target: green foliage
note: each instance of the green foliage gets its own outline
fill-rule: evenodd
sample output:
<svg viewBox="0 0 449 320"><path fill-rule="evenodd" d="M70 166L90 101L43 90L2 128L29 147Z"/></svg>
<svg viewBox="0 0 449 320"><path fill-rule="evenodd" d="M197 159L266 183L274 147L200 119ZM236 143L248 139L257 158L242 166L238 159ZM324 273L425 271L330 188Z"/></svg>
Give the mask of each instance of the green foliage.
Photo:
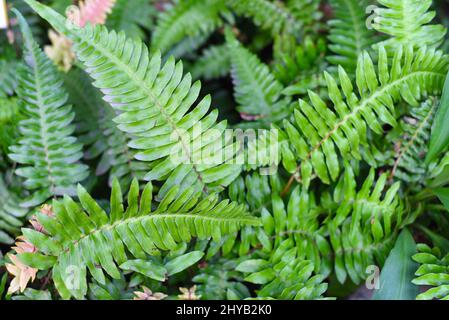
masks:
<svg viewBox="0 0 449 320"><path fill-rule="evenodd" d="M425 46L432 47L436 47L440 45L446 33L446 29L441 25L429 24L435 16L435 11L427 11L432 4L432 0L416 1L418 0L404 0L400 1L390 0L378 0L377 2L383 6L374 10L374 19L372 25L374 29L390 36L390 38L381 42L380 45L384 46L389 50L393 51L404 45L410 45L416 47Z"/></svg>
<svg viewBox="0 0 449 320"><path fill-rule="evenodd" d="M125 270L134 270L162 281L166 276L179 271L185 261L171 261L171 265L167 264L158 277L156 266L146 259L147 255L158 255L160 250L174 250L179 242L187 242L194 236L202 239L211 236L217 241L226 233L235 232L243 225L257 225L257 219L248 215L243 207L228 201L218 202L218 195L212 195L199 201L200 194L190 188L186 190L175 200L179 188L174 187L161 202L156 210L152 210L152 183L147 184L139 200L139 184L134 180L129 191L126 211L123 204L122 192L117 180L114 180L111 197L111 207L108 215L82 187L78 185L78 194L81 206L66 195L62 201L53 201L55 219L38 213L37 218L49 235L29 229L23 229L24 237L37 248L40 252L19 254L20 259L29 266L44 270L51 268L55 285L62 297L67 299L71 296L81 299L87 294L86 270L101 284L105 284L105 275L102 270L115 279L120 279L120 272L117 266ZM69 279L68 275L74 272L78 273L76 277ZM125 247L130 256L142 260L130 260L126 252Z"/></svg>
<svg viewBox="0 0 449 320"><path fill-rule="evenodd" d="M380 289L374 294L373 299L378 300L414 300L418 293L418 287L412 284L413 275L417 265L411 259L412 255L416 253L416 245L412 236L409 231L406 229L401 232L398 238L386 261L379 280Z"/></svg>
<svg viewBox="0 0 449 320"><path fill-rule="evenodd" d="M203 36L207 36L223 23L219 13L224 9L224 0L178 0L171 10L167 10L159 14L154 32L152 38L152 49L159 50L165 53L175 44L182 40L185 37L207 40ZM177 56L183 55L179 53Z"/></svg>
<svg viewBox="0 0 449 320"><path fill-rule="evenodd" d="M23 33L25 46L24 51L25 63L18 72L19 76L19 82L17 90L24 118L19 122L18 127L20 134L16 145L10 147L9 157L14 161L22 165L16 170L16 174L26 179L24 186L28 189L34 191L33 197L21 205L31 207L42 203L53 195L73 194L76 183L85 179L88 175L88 168L78 162L82 156L82 145L75 142L76 138L72 136L74 129L70 124L73 118L71 107L65 104L68 96L62 86L62 80L51 62L39 48L33 38L26 22L22 16L18 15Z"/></svg>
<svg viewBox="0 0 449 320"><path fill-rule="evenodd" d="M129 37L144 39L145 37L145 31L153 28L155 18L157 11L154 6L154 1L138 0L129 1L127 0L117 0L113 8L112 13L108 16L107 23L108 28L119 31L123 30Z"/></svg>
<svg viewBox="0 0 449 320"><path fill-rule="evenodd" d="M237 109L240 113L242 118L246 120L256 120L263 123L275 123L287 116L290 103L289 99L281 99L282 86L271 73L268 67L261 62L257 57L239 43L228 28L226 33L228 48L231 58L232 67L231 72L233 80L235 99L239 105Z"/></svg>
<svg viewBox="0 0 449 320"><path fill-rule="evenodd" d="M329 40L330 42L329 49L335 54L328 57L328 60L335 65L341 65L348 73L353 74L357 66L357 58L365 51L369 49L372 44L376 42L376 38L373 31L366 28L366 19L365 8L369 5L369 0L332 0L331 5L334 12L334 18L328 22L330 29Z"/></svg>
<svg viewBox="0 0 449 320"><path fill-rule="evenodd" d="M432 287L417 298L448 298L447 257L449 250L449 219L448 212L449 156L444 123L447 93L443 86L449 67L445 39L447 16L444 3L430 1L344 0L155 0L115 1L107 17L91 11L88 16L98 23L80 28L64 15L72 0L15 0L8 3L23 13L16 18L10 11L11 30L0 34L0 274L0 297L13 300L62 299L138 300L181 299L306 299L353 298L352 292L372 277L373 265L381 270L381 287L374 299L414 299L418 288L412 284L414 239L431 242L441 251L421 244L414 258L420 265L415 283ZM47 43L48 24L60 37L51 43L60 54L75 58L69 71L62 76L36 44Z"/></svg>
<svg viewBox="0 0 449 320"><path fill-rule="evenodd" d="M390 67L386 51L380 46L378 57L377 73L371 58L366 52L359 56L356 74L356 87L358 95L354 92L354 87L348 75L343 68L339 67L338 73L340 86L332 75L325 73L329 96L336 111L326 108L325 102L315 93L309 92L310 104L301 99L298 107L294 112L294 118L292 122L284 121L284 126L290 141L290 147L282 149L284 166L307 186L313 173L325 183L336 180L340 171L336 148L345 159L362 159L360 148L368 144L367 131L371 130L376 134L383 133L382 124L396 125L394 103L401 99L413 106L417 106L420 100L428 94L437 94L441 89L448 66L448 58L441 52L423 47L417 51L410 47L400 48L396 51ZM300 166L295 164L295 159L301 160Z"/></svg>
<svg viewBox="0 0 449 320"><path fill-rule="evenodd" d="M417 299L422 300L442 299L446 301L449 297L449 255L445 255L437 248L431 248L427 245L419 243L417 247L419 252L412 257L420 265L419 269L415 273L417 277L412 282L417 285L421 285L430 286L431 288L422 293L417 296Z"/></svg>

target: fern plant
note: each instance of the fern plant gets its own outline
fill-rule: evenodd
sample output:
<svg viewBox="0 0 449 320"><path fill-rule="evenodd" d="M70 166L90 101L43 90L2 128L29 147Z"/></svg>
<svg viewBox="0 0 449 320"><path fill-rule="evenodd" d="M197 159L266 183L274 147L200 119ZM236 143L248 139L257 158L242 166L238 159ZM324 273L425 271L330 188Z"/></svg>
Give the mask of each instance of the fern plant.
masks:
<svg viewBox="0 0 449 320"><path fill-rule="evenodd" d="M293 0L134 0L45 1L11 0L8 11L9 29L0 33L0 298L17 300L72 299L196 300L201 299L349 299L367 293L375 299L447 299L448 210L449 206L449 131L444 124L449 112L449 60L446 43L447 15L443 1ZM41 51L38 44L51 41L54 50ZM65 72L62 76L54 64L62 64ZM428 286L419 295L417 285Z"/></svg>

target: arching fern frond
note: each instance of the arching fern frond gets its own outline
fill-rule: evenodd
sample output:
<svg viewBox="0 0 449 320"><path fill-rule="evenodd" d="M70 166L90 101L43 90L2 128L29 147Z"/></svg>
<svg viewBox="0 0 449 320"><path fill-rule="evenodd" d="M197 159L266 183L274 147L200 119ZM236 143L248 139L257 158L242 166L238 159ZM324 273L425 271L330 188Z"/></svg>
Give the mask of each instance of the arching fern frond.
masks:
<svg viewBox="0 0 449 320"><path fill-rule="evenodd" d="M327 183L337 178L340 171L340 165L336 150L346 159L361 159L360 148L367 145L367 129L371 130L376 134L383 134L382 124L396 125L396 119L394 103L401 99L413 106L417 106L420 100L430 94L438 94L442 90L444 79L448 69L448 57L439 51L424 48L414 51L412 47L398 48L393 59L389 62L386 50L380 46L378 60L377 73L370 57L366 52L359 57L356 73L356 83L358 94L354 93L354 88L349 77L343 68L339 67L339 83L329 74L325 73L330 98L333 104L334 110L328 108L323 100L315 93L309 92L310 104L303 100L299 100L299 108L294 111L294 122L284 121L284 127L290 142L290 148L284 147L282 151L284 167L290 172L294 174L290 180L290 185L295 179L300 179L307 187L314 172L322 182ZM296 165L294 159L300 159L300 164Z"/></svg>
<svg viewBox="0 0 449 320"><path fill-rule="evenodd" d="M169 50L172 46L178 43L185 38L190 38L197 37L201 35L210 35L216 28L222 24L222 20L219 14L225 9L224 0L180 0L172 7L167 8L164 12L160 13L152 39L152 49L159 50L164 53Z"/></svg>
<svg viewBox="0 0 449 320"><path fill-rule="evenodd" d="M372 26L375 30L390 35L390 39L380 42L379 45L385 46L388 50L392 52L402 45L410 45L416 47L425 46L432 47L436 47L441 44L446 33L446 29L443 25L429 24L435 16L435 11L428 11L432 4L432 0L377 0L383 7L374 10L375 17Z"/></svg>
<svg viewBox="0 0 449 320"><path fill-rule="evenodd" d="M369 0L331 0L331 4L334 14L334 18L328 22L330 29L330 33L328 38L331 43L328 48L335 54L328 57L329 62L337 66L341 65L348 73L353 74L357 66L357 59L362 53L370 48L376 41L376 37L373 31L366 27L366 17L365 10L369 3Z"/></svg>
<svg viewBox="0 0 449 320"><path fill-rule="evenodd" d="M161 197L174 185L180 185L182 190L191 186L206 191L219 190L231 183L241 171L241 165L235 163L235 158L239 145L230 139L223 142L221 133L226 129L226 122L216 123L218 113L216 109L208 114L211 101L210 96L206 96L195 107L195 102L198 98L201 86L198 81L192 85L190 75L183 76L183 63L176 63L172 57L162 66L161 54L155 53L151 58L147 47L139 40L131 40L122 33L110 32L103 26L88 26L82 29L74 27L67 29L65 18L43 5L31 0L27 0L34 9L52 24L58 31L66 33L74 43L74 50L95 82L95 86L103 92L105 98L120 115L114 119L120 130L135 136L130 143L130 147L137 150L136 159L147 162L153 169L145 176L147 180L168 180L160 192ZM208 157L213 147L216 153L217 144L222 151L220 159ZM200 145L193 140L205 142Z"/></svg>
<svg viewBox="0 0 449 320"><path fill-rule="evenodd" d="M67 193L73 194L75 185L88 176L88 167L79 163L82 156L82 145L76 142L76 138L71 136L75 128L71 125L74 115L70 106L66 105L67 94L63 88L63 81L52 63L40 49L34 40L24 18L17 12L23 34L25 47L24 51L25 63L19 70L19 84L17 90L24 119L19 122L18 126L20 134L16 145L10 147L9 157L21 165L14 173L25 178L24 186L28 189L34 191L33 198L21 205L28 206L34 206L40 204L52 196Z"/></svg>
<svg viewBox="0 0 449 320"><path fill-rule="evenodd" d="M81 300L87 292L86 273L87 268L94 279L100 283L105 284L105 277L103 270L114 279L120 279L119 266L128 261L129 256L145 260L147 255L157 255L160 250L172 250L178 248L177 243L190 241L191 237L207 238L212 237L217 241L225 234L237 231L242 225L258 225L258 220L245 212L244 206L226 201L218 202L218 195L211 195L200 201L201 193L189 187L177 198L179 187L172 188L154 211L152 207L152 183L147 184L139 199L139 186L135 179L131 185L127 200L128 206L125 211L120 187L116 179L113 184L110 213L106 213L81 186L78 186L78 196L82 205L77 204L67 195L62 201L53 201L54 218L38 213L37 219L47 233L42 233L29 229L23 229L24 237L40 251L36 253L18 255L20 259L29 266L45 270L51 268L55 285L62 297L67 299L73 296ZM72 283L67 274L71 272L77 272L76 283Z"/></svg>
<svg viewBox="0 0 449 320"><path fill-rule="evenodd" d="M419 300L431 300L435 299L444 300L449 300L449 254L444 255L438 248L431 248L425 244L418 244L417 248L419 252L412 257L412 259L421 265L414 275L418 276L412 281L415 285L430 286L427 290L419 294L416 298Z"/></svg>
<svg viewBox="0 0 449 320"><path fill-rule="evenodd" d="M260 61L258 57L242 46L229 29L226 29L226 36L232 64L231 74L233 79L234 89L234 95L238 105L237 109L240 113L242 118L267 124L281 120L288 116L290 103L289 99L282 98L282 94L283 86L271 73L268 67Z"/></svg>

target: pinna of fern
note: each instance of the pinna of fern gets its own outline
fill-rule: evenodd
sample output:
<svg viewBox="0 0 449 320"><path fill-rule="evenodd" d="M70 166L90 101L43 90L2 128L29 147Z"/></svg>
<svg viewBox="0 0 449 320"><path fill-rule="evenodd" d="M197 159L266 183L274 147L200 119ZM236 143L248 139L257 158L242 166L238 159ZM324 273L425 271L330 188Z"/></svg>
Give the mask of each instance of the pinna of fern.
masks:
<svg viewBox="0 0 449 320"><path fill-rule="evenodd" d="M420 100L427 96L441 93L445 77L449 64L448 56L439 51L422 47L416 50L409 46L399 48L391 61L387 56L387 52L383 47L379 47L377 74L370 56L366 53L359 56L355 82L358 95L354 92L354 87L347 73L340 66L338 71L339 85L331 74L325 73L329 96L335 110L328 108L323 100L315 93L309 92L310 104L303 100L299 100L299 108L294 111L293 121L284 120L284 128L289 139L290 147L283 147L283 162L286 169L293 174L289 184L295 179L301 180L307 187L314 172L324 184L336 180L340 171L340 166L336 150L346 159L361 159L360 149L367 145L367 131L371 130L376 134L383 134L382 124L388 124L394 127L397 123L394 103L402 99L412 106L417 106ZM300 160L297 165L295 159Z"/></svg>
<svg viewBox="0 0 449 320"><path fill-rule="evenodd" d="M150 180L166 180L165 185L160 190L160 197L164 196L173 185L181 185L181 191L191 186L206 192L222 189L234 180L241 172L243 166L234 160L241 144L230 139L222 142L222 134L226 128L226 121L216 123L218 112L214 110L208 114L211 101L210 96L206 96L194 106L200 92L201 83L195 82L192 86L190 74L183 76L183 67L181 62L176 63L172 57L163 65L160 53L156 53L151 56L148 49L140 40L127 38L123 32L108 31L103 25L92 26L88 25L84 28L71 27L67 28L66 20L53 10L37 2L28 0L30 5L59 31L64 33L74 42L74 49L85 69L95 81L95 86L101 90L105 99L120 114L114 119L120 130L133 136L129 146L137 151L135 158L148 163L151 169L143 179ZM210 150L216 150L218 144L223 152L223 157L210 161ZM182 157L173 162L173 153ZM205 142L201 145L194 144L194 139ZM201 164L197 164L197 159L202 159Z"/></svg>
<svg viewBox="0 0 449 320"><path fill-rule="evenodd" d="M29 207L39 205L52 196L74 193L76 183L81 181L88 176L88 167L79 163L82 156L82 145L76 142L76 138L72 136L75 127L71 123L74 117L71 106L65 104L68 98L63 86L63 81L50 60L46 56L38 47L24 18L16 11L23 34L24 42L24 64L19 71L19 84L17 90L24 119L19 122L18 127L20 134L16 145L10 147L9 157L14 161L20 164L15 173L25 179L24 186L33 192L32 197L21 205Z"/></svg>
<svg viewBox="0 0 449 320"><path fill-rule="evenodd" d="M29 229L22 229L26 240L37 248L39 252L19 254L19 259L26 265L43 270L51 269L56 288L63 298L75 297L81 300L87 292L86 269L97 282L104 283L105 277L103 270L114 279L120 278L120 272L116 265L121 266L129 260L129 256L145 260L147 256L158 255L159 250L174 250L179 242L188 242L193 236L201 238L213 237L217 242L225 234L237 231L242 225L257 225L259 220L247 214L244 206L226 201L218 202L218 195L211 195L200 201L201 193L191 188L187 189L178 196L179 187L172 188L158 205L156 210L152 210L152 183L147 184L139 198L139 184L134 180L128 193L127 209L124 208L121 189L117 180L114 180L111 196L111 207L109 215L97 204L84 188L78 185L78 196L81 206L66 195L62 201L54 200L52 206L55 214L53 218L37 212L37 220L43 227L44 233ZM73 284L67 276L67 272L75 272L70 266L74 267L80 276L76 278L77 283Z"/></svg>

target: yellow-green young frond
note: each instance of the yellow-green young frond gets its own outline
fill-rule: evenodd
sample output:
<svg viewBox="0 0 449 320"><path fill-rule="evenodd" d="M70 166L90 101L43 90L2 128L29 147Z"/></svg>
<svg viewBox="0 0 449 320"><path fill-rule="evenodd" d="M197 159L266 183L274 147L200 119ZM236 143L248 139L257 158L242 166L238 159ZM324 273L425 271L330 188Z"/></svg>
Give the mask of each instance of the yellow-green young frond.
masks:
<svg viewBox="0 0 449 320"><path fill-rule="evenodd" d="M447 255L442 254L438 248L431 248L425 244L418 244L417 248L419 252L412 257L414 261L420 264L420 266L414 275L418 276L412 281L415 285L426 286L428 289L417 296L417 300L435 300L433 299L445 300L449 300L449 254Z"/></svg>
<svg viewBox="0 0 449 320"><path fill-rule="evenodd" d="M441 44L446 33L446 28L442 25L430 24L436 15L434 11L428 11L432 4L432 0L378 0L378 3L385 7L374 9L372 27L376 30L388 35L390 39L380 42L379 45L385 46L389 52L393 53L397 48L403 45L410 45L416 47L428 46L429 47L436 47Z"/></svg>
<svg viewBox="0 0 449 320"><path fill-rule="evenodd" d="M272 35L277 35L284 32L294 33L301 29L302 23L294 18L295 17L289 9L279 2L274 2L266 0L225 0L229 7L235 11L239 15L252 19L255 25L256 25L263 29L270 31Z"/></svg>
<svg viewBox="0 0 449 320"><path fill-rule="evenodd" d="M332 102L332 109L315 93L309 92L310 103L300 99L299 106L294 112L294 121L284 121L284 129L289 138L290 146L283 146L282 150L284 167L307 186L314 174L325 183L329 183L338 177L341 165L337 149L343 159L361 159L360 147L367 146L367 131L371 130L376 134L383 134L382 124L396 125L395 103L401 99L413 106L418 106L420 101L427 96L441 93L449 61L448 57L439 51L423 47L416 51L411 47L398 47L392 60L388 59L386 50L382 47L379 48L377 71L370 57L366 52L359 56L356 72L355 87L342 67L338 68L339 81L329 74L325 73L329 97Z"/></svg>
<svg viewBox="0 0 449 320"><path fill-rule="evenodd" d="M68 95L63 87L63 81L55 67L34 41L30 30L24 18L16 10L22 30L24 45L24 64L19 68L18 73L19 80L17 91L23 118L18 125L19 135L16 145L10 147L9 157L20 165L15 173L25 179L24 186L34 192L32 198L22 204L31 207L42 203L53 195L74 194L76 184L84 180L89 174L87 166L80 164L79 160L83 157L82 146L73 135L74 127L71 123L74 117L71 106L66 104Z"/></svg>
<svg viewBox="0 0 449 320"><path fill-rule="evenodd" d="M15 193L8 189L8 187L5 182L2 175L0 175L0 243L7 244L14 244L14 237L18 235L23 224L23 219L28 212L26 209L19 207L20 199Z"/></svg>
<svg viewBox="0 0 449 320"><path fill-rule="evenodd" d="M74 50L83 64L85 69L95 81L94 85L102 91L104 98L119 114L114 120L120 130L134 136L128 146L139 151L134 155L137 160L148 162L152 169L144 178L148 180L167 180L159 192L162 197L174 185L181 185L181 191L191 186L206 192L223 189L239 175L242 166L234 161L240 145L232 139L223 140L223 133L226 127L226 121L217 123L218 113L217 109L210 112L211 96L206 96L197 103L201 86L199 82L192 84L190 74L183 76L183 65L171 58L163 65L160 53L156 53L150 57L149 49L141 41L127 38L123 32L108 31L104 26L87 26L82 29L72 26L68 28L64 18L49 8L32 0L26 0L34 9L52 24L58 30L67 34L74 43ZM210 157L213 148L215 159Z"/></svg>
<svg viewBox="0 0 449 320"><path fill-rule="evenodd" d="M170 50L175 45L179 43L186 38L199 38L205 41L210 34L223 23L220 15L225 9L225 1L221 0L180 0L171 7L166 8L159 16L157 22L152 38L152 43L151 45L153 50L159 50L164 53ZM181 56L185 50L181 50L176 56Z"/></svg>
<svg viewBox="0 0 449 320"><path fill-rule="evenodd" d="M329 49L335 54L328 57L328 61L335 65L341 65L348 73L353 74L357 66L357 59L359 55L370 48L372 44L376 42L376 37L373 30L366 28L366 17L365 10L369 3L369 0L331 0L331 4L334 14L334 18L328 21L330 32L328 38L330 42Z"/></svg>
<svg viewBox="0 0 449 320"><path fill-rule="evenodd" d="M139 183L134 179L128 193L126 209L123 203L122 192L118 181L114 180L112 190L109 215L104 211L82 187L78 186L79 205L67 196L62 200L53 202L54 217L38 213L37 219L44 229L46 234L29 229L23 229L24 237L37 248L39 252L22 254L18 256L26 265L45 270L52 268L53 279L56 287L63 298L75 297L82 300L87 290L86 274L88 269L92 277L100 283L105 284L104 271L115 280L120 278L119 266L129 270L129 258L145 259L148 255L160 255L159 250L175 250L178 243L190 241L193 236L201 239L212 238L217 242L226 234L235 232L244 225L259 225L258 219L248 214L244 206L228 200L219 202L218 195L214 194L200 201L201 193L189 188L179 194L179 187L172 188L153 211L151 183L147 184L139 197ZM73 278L68 275L76 271L78 276Z"/></svg>
<svg viewBox="0 0 449 320"><path fill-rule="evenodd" d="M267 65L261 62L257 56L241 45L232 33L230 29L226 29L226 36L232 64L231 73L234 86L234 95L238 105L237 109L240 113L243 119L255 121L268 124L277 122L287 117L289 113L290 100L282 97L283 86L273 75L270 71Z"/></svg>

